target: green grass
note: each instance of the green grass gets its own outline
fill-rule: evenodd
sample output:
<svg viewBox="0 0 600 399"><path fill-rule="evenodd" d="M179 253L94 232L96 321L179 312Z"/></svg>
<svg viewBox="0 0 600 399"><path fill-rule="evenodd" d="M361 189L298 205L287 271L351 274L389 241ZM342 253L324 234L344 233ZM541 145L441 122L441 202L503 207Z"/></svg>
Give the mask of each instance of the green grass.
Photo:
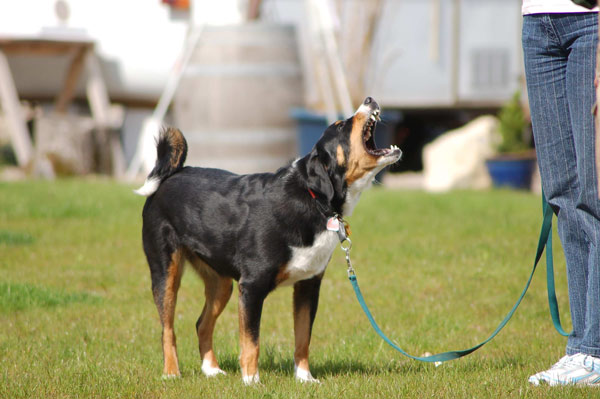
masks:
<svg viewBox="0 0 600 399"><path fill-rule="evenodd" d="M564 352L565 340L553 330L547 309L543 266L514 318L495 340L470 356L437 367L407 359L386 346L372 330L361 311L346 276L343 252L336 249L324 281L311 348L311 369L321 385L303 385L293 380L293 335L290 288L277 289L266 301L261 331L260 386L244 387L238 368L237 301L233 298L217 324L215 342L217 356L228 375L210 380L202 376L194 326L203 304L201 280L188 270L183 280L175 319L182 379L163 381L160 325L151 295L149 274L141 246L141 210L144 199L131 194L131 187L106 181L63 180L55 182L0 183L0 398L233 398L283 398L492 397L559 398L600 397L598 389L530 387L526 377L554 363ZM458 192L440 195L377 189L366 192L350 220L353 240L352 259L365 298L382 329L403 348L416 355L470 347L488 337L516 300L530 272L541 221L540 197L526 193L506 191ZM557 254L557 286L564 324L569 325L563 258ZM560 244L555 240L556 253L560 255Z"/></svg>
<svg viewBox="0 0 600 399"><path fill-rule="evenodd" d="M61 290L51 289L44 286L39 287L28 284L19 284L0 282L0 311L8 313L38 307L47 307L62 306L77 302L90 303L99 303L98 297L84 292L80 293L66 293Z"/></svg>

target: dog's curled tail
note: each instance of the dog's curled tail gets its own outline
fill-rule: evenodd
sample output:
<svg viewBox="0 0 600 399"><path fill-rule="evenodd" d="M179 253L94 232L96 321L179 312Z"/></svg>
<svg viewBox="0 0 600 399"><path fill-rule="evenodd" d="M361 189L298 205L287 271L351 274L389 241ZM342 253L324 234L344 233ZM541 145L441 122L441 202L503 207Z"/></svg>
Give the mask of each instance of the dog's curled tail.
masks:
<svg viewBox="0 0 600 399"><path fill-rule="evenodd" d="M158 188L162 181L182 169L187 155L187 143L182 133L178 129L169 127L170 128L163 128L160 133L157 142L157 157L155 165L153 169L148 176L143 186L133 192L137 194L148 197L153 194Z"/></svg>

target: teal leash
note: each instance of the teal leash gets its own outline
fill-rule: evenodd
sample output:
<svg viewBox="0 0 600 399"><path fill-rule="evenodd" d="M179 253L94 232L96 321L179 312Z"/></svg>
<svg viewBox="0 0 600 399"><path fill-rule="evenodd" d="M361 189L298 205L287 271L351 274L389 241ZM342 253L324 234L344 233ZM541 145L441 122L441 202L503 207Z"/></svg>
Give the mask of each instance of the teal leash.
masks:
<svg viewBox="0 0 600 399"><path fill-rule="evenodd" d="M546 244L546 258L547 280L547 293L550 312L553 324L558 333L566 337L570 335L562 327L560 319L560 314L556 295L554 277L553 251L552 248L552 230L550 227L548 238ZM552 221L553 212L545 197L544 193L542 191L542 205L544 216L544 221L547 217Z"/></svg>
<svg viewBox="0 0 600 399"><path fill-rule="evenodd" d="M386 336L376 322L369 309L360 290L355 272L352 266L349 254L352 244L350 240L345 234L340 234L341 248L345 251L348 270L348 276L360 305L376 333L390 346L402 354L412 359L424 362L443 362L456 359L467 355L477 350L493 339L504 327L509 321L522 301L530 285L538 263L546 247L547 279L548 299L551 316L555 328L562 336L568 336L561 326L558 306L555 291L552 250L552 222L553 212L542 192L543 220L535 258L530 276L518 300L503 320L488 338L479 344L469 349L445 352L433 355L420 357L411 355L402 349Z"/></svg>

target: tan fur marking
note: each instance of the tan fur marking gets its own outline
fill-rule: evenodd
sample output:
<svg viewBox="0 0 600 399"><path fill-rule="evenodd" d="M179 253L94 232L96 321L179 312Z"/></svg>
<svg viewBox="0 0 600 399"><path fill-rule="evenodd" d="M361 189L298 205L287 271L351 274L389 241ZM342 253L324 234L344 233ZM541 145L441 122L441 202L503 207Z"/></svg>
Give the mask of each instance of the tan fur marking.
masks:
<svg viewBox="0 0 600 399"><path fill-rule="evenodd" d="M162 304L161 320L163 324L162 340L164 364L163 374L169 376L180 376L178 365L178 361L174 328L174 315L177 298L177 294L180 284L183 269L182 254L179 249L173 253L170 265L169 264L167 279L165 283L164 294Z"/></svg>
<svg viewBox="0 0 600 399"><path fill-rule="evenodd" d="M162 334L164 366L163 371L163 375L168 376L179 376L180 374L178 366L178 360L176 348L176 339L175 334L173 328L165 327Z"/></svg>
<svg viewBox="0 0 600 399"><path fill-rule="evenodd" d="M377 165L377 157L370 154L365 150L363 140L363 128L366 122L366 116L359 113L353 117L353 127L350 136L350 149L347 163L346 180L349 186L368 172L374 169Z"/></svg>
<svg viewBox="0 0 600 399"><path fill-rule="evenodd" d="M239 311L240 343L241 348L240 365L243 377L256 375L258 372L259 343L254 341L247 325L244 306L240 295L239 306L238 304Z"/></svg>
<svg viewBox="0 0 600 399"><path fill-rule="evenodd" d="M334 125L336 126L340 125L343 121L341 120L339 120L335 122Z"/></svg>
<svg viewBox="0 0 600 399"><path fill-rule="evenodd" d="M294 322L295 344L295 349L294 358L296 366L305 370L309 370L309 364L308 359L309 355L310 335L310 309L308 306L304 306L294 312Z"/></svg>
<svg viewBox="0 0 600 399"><path fill-rule="evenodd" d="M197 332L199 343L199 350L203 361L208 361L211 368L219 368L213 347L213 335L217 319L225 308L232 294L232 279L218 275L212 268L196 256L190 254L186 254L194 268L204 281L206 301L200 319L200 324L198 325Z"/></svg>
<svg viewBox="0 0 600 399"><path fill-rule="evenodd" d="M182 133L177 129L173 128L169 128L168 132L168 141L172 147L171 162L171 167L176 168L179 163L185 147L184 144L184 139Z"/></svg>
<svg viewBox="0 0 600 399"><path fill-rule="evenodd" d="M276 286L282 283L288 279L289 278L289 274L286 270L287 266L287 264L285 264L280 267L280 268L277 275L276 274L275 282Z"/></svg>
<svg viewBox="0 0 600 399"><path fill-rule="evenodd" d="M344 166L345 164L345 155L343 149L341 145L338 145L337 148L337 162L339 166Z"/></svg>

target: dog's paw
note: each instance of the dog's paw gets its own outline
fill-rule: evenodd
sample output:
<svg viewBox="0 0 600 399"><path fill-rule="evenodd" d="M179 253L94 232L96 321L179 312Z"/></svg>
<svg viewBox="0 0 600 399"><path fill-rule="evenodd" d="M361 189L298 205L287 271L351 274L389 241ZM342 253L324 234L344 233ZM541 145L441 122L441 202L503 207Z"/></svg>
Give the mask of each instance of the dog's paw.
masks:
<svg viewBox="0 0 600 399"><path fill-rule="evenodd" d="M163 373L161 377L164 380L170 380L177 379L181 377L179 373L177 374L170 374L172 373L165 374Z"/></svg>
<svg viewBox="0 0 600 399"><path fill-rule="evenodd" d="M211 362L207 360L203 361L201 369L203 373L206 377L214 377L220 375L226 375L226 373L217 366L218 367L213 367Z"/></svg>
<svg viewBox="0 0 600 399"><path fill-rule="evenodd" d="M248 386L258 384L260 383L259 375L257 371L257 373L253 375L244 375L242 379L244 384L244 385Z"/></svg>
<svg viewBox="0 0 600 399"><path fill-rule="evenodd" d="M314 378L311 374L309 370L306 370L295 366L295 379L303 383L315 383L319 384L320 382L319 380Z"/></svg>

